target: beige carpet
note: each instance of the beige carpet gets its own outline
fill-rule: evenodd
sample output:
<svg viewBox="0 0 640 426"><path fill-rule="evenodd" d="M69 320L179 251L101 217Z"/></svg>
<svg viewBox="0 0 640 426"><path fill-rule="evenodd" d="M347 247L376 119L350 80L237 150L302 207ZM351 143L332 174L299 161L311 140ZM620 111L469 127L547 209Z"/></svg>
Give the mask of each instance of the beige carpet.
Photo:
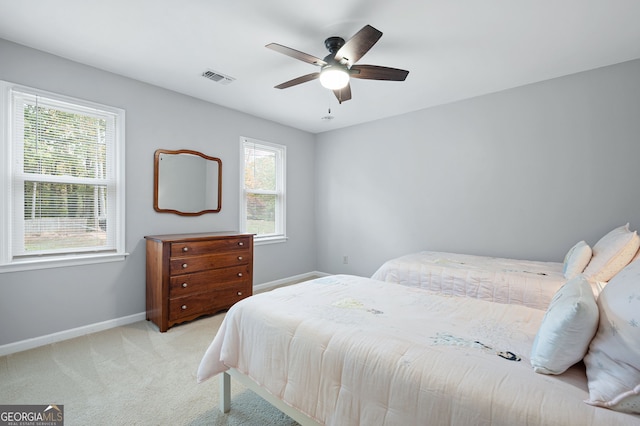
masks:
<svg viewBox="0 0 640 426"><path fill-rule="evenodd" d="M224 313L170 328L166 333L160 333L154 325L144 321L6 356L0 358L0 404L64 404L65 426L86 425L265 425L291 426L298 424L253 393L232 380L231 412L223 415L218 409L218 377L197 385L195 375L200 360L222 321Z"/></svg>

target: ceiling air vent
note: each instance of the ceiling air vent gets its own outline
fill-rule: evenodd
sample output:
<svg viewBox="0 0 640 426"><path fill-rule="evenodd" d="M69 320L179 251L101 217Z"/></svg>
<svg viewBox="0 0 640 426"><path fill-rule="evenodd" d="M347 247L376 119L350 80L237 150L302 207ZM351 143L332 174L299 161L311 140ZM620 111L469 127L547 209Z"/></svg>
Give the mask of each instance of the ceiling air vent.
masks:
<svg viewBox="0 0 640 426"><path fill-rule="evenodd" d="M206 70L206 71L202 73L202 76L215 82L226 85L231 83L236 80L235 79L235 78L225 75L216 71L210 70Z"/></svg>

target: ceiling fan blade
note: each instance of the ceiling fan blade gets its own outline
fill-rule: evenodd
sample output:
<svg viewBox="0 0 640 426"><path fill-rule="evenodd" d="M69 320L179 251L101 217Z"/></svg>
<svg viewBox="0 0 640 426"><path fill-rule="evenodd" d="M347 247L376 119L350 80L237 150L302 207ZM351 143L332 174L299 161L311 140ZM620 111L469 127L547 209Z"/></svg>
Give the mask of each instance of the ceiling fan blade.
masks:
<svg viewBox="0 0 640 426"><path fill-rule="evenodd" d="M307 82L318 78L320 74L319 72L314 72L316 73L312 73L298 77L296 78L280 84L274 87L278 89L283 89Z"/></svg>
<svg viewBox="0 0 640 426"><path fill-rule="evenodd" d="M340 89L334 90L333 91L340 104L343 102L350 100L352 98L351 93L351 89L349 84L347 84L344 88Z"/></svg>
<svg viewBox="0 0 640 426"><path fill-rule="evenodd" d="M338 61L345 61L350 65L354 64L371 49L375 43L379 40L383 33L369 25L366 25L340 48L334 57Z"/></svg>
<svg viewBox="0 0 640 426"><path fill-rule="evenodd" d="M350 70L350 76L354 78L380 80L404 81L409 73L409 71L394 68L371 65L354 65Z"/></svg>
<svg viewBox="0 0 640 426"><path fill-rule="evenodd" d="M265 46L265 47L294 58L311 64L319 66L323 66L327 64L324 60L288 47L275 43L271 43Z"/></svg>

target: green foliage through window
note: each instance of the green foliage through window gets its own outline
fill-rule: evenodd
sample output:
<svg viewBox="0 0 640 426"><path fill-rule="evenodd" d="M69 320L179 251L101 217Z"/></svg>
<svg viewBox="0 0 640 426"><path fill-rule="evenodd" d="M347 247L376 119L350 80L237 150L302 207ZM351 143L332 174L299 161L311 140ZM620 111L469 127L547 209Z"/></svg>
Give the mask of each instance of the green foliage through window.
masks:
<svg viewBox="0 0 640 426"><path fill-rule="evenodd" d="M243 163L243 192L242 217L244 232L255 233L257 237L284 236L284 182L285 150L283 146L246 139L242 140Z"/></svg>

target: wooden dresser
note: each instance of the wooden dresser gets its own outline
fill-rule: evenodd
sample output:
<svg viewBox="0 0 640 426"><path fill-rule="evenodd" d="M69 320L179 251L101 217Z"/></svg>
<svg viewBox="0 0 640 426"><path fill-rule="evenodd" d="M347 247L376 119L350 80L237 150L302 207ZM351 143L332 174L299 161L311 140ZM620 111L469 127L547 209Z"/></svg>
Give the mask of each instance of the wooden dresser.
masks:
<svg viewBox="0 0 640 426"><path fill-rule="evenodd" d="M161 332L165 332L170 326L229 308L238 301L252 294L253 278L253 235L223 232L211 233L181 234L146 236L146 318L158 326Z"/></svg>

